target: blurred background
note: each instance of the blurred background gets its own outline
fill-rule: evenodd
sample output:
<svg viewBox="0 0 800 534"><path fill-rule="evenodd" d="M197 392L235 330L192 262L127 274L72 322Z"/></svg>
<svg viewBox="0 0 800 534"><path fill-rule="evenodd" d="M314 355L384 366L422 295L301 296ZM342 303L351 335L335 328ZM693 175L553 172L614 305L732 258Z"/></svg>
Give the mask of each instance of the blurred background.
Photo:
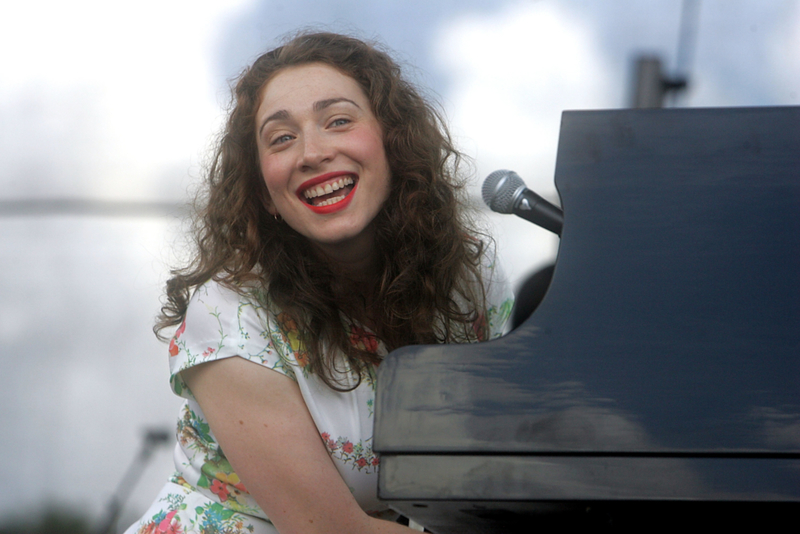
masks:
<svg viewBox="0 0 800 534"><path fill-rule="evenodd" d="M281 37L302 27L338 31L384 42L407 68L407 74L442 106L459 147L471 158L472 194L478 204L480 181L499 167L517 170L530 188L554 202L559 201L553 182L560 117L562 110L629 107L635 94L636 59L658 60L665 81L688 80L686 88L666 95L667 106L752 106L800 104L800 2L793 0L291 0L141 0L135 3L84 0L5 2L0 10L0 264L0 455L0 532L88 532L98 528L129 466L152 450L152 456L131 472L142 476L120 510L122 530L145 510L172 471L172 430L180 402L169 390L166 349L151 332L168 271L184 259L185 205L200 177L229 100L229 82L259 54L277 44ZM513 283L555 258L558 241L549 233L512 216L486 215ZM163 445L159 431L170 436Z"/></svg>

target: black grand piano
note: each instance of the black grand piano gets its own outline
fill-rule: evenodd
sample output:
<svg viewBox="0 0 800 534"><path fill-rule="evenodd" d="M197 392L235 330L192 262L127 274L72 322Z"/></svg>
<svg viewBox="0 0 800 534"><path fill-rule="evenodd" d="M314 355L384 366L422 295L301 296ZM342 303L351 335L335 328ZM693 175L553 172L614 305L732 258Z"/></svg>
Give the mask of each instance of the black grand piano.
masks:
<svg viewBox="0 0 800 534"><path fill-rule="evenodd" d="M379 369L374 448L381 453L379 495L396 509L437 534L550 531L573 525L608 530L665 526L767 526L796 528L800 506L800 107L767 108L595 111L563 113L555 179L565 215L556 266L544 299L532 315L506 337L485 344L407 347L391 353Z"/></svg>

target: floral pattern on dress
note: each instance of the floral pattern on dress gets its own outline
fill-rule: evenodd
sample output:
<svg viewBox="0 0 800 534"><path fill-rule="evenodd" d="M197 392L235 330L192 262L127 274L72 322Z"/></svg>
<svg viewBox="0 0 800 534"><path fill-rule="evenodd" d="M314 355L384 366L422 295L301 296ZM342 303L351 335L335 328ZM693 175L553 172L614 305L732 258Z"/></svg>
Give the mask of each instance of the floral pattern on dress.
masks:
<svg viewBox="0 0 800 534"><path fill-rule="evenodd" d="M167 513L163 510L153 517L151 521L142 525L137 532L137 534L183 534L184 531L178 519L173 519L179 510L173 510Z"/></svg>
<svg viewBox="0 0 800 534"><path fill-rule="evenodd" d="M499 305L495 304L489 306L487 312L487 318L486 322L488 326L488 330L491 334L491 338L496 338L503 335L505 326L511 315L514 303L513 298L502 301Z"/></svg>
<svg viewBox="0 0 800 534"><path fill-rule="evenodd" d="M341 462L367 474L376 473L380 462L378 457L373 453L371 445L371 438L354 443L344 437L339 437L334 441L328 432L322 432L320 435L330 455Z"/></svg>
<svg viewBox="0 0 800 534"><path fill-rule="evenodd" d="M197 517L197 521L192 521L193 525L197 532L203 533L235 534L243 534L254 531L253 525L246 523L249 519L217 503L212 503L196 507L194 511Z"/></svg>
<svg viewBox="0 0 800 534"><path fill-rule="evenodd" d="M337 469L363 509L376 516L389 512L386 505L377 500L377 477L380 461L371 448L377 366L366 365L358 386L349 391L334 391L324 385L310 369L310 359L296 320L267 300L263 290L249 289L236 290L211 281L197 288L182 323L169 343L169 357L173 392L187 399L177 424L176 473L139 523L125 534L212 534L276 534L276 530L235 473L219 445L200 407L181 377L182 371L203 363L236 356L281 373L297 382L307 406L317 424L321 438ZM510 313L513 300L502 283L487 290L487 310L464 333L466 342L498 337ZM366 327L342 317L347 336L355 348L383 356L388 352L382 341ZM360 380L345 368L341 370L346 383L354 385ZM490 269L487 279L494 279Z"/></svg>
<svg viewBox="0 0 800 534"><path fill-rule="evenodd" d="M175 334L171 340L169 344L169 348L168 353L169 351L170 356L174 357L178 354L180 350L177 343L182 333L185 332L186 324L184 320L178 329L177 329Z"/></svg>
<svg viewBox="0 0 800 534"><path fill-rule="evenodd" d="M182 414L178 421L176 434L179 443L187 448L196 450L200 452L205 456L209 456L216 447L216 442L212 436L210 428L207 422L197 416L187 403L182 410Z"/></svg>
<svg viewBox="0 0 800 534"><path fill-rule="evenodd" d="M197 487L209 489L221 502L231 509L245 513L251 512L246 500L248 493L241 481L219 448L218 454L213 458L205 462L201 469L201 475L197 482Z"/></svg>
<svg viewBox="0 0 800 534"><path fill-rule="evenodd" d="M185 501L188 493L171 493L157 501L165 503L148 519L141 521L135 531L129 531L138 534L187 534L191 533L206 534L250 534L254 532L254 526L246 516L227 509L217 503L207 503L191 508Z"/></svg>
<svg viewBox="0 0 800 534"><path fill-rule="evenodd" d="M254 507L254 502L217 443L207 422L192 410L187 402L178 421L177 438L184 451L193 451L190 460L191 465L198 457L202 463L199 474L189 483L181 474L176 474L171 481L188 487L204 489L211 494L224 506L234 511L249 514L258 514L260 510Z"/></svg>
<svg viewBox="0 0 800 534"><path fill-rule="evenodd" d="M361 350L372 353L377 353L379 346L378 339L376 335L354 324L350 324L349 327L350 331L349 335L350 343L355 347Z"/></svg>
<svg viewBox="0 0 800 534"><path fill-rule="evenodd" d="M299 328L294 318L286 312L281 312L275 317L283 334L292 350L295 360L300 367L304 369L309 365L309 356Z"/></svg>
<svg viewBox="0 0 800 534"><path fill-rule="evenodd" d="M472 328L476 341L486 341L488 336L487 331L487 322L485 314L479 314L478 316L472 324Z"/></svg>

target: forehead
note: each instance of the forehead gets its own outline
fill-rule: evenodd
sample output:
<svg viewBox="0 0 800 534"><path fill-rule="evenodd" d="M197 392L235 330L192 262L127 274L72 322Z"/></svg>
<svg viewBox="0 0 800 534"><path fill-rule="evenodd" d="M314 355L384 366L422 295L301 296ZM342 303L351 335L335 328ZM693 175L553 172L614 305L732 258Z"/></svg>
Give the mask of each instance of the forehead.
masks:
<svg viewBox="0 0 800 534"><path fill-rule="evenodd" d="M256 116L260 116L281 110L300 112L312 108L315 102L329 98L344 97L354 101L360 105L365 104L368 111L369 107L368 100L361 87L355 80L333 67L317 63L288 67L275 74L262 90L261 101Z"/></svg>

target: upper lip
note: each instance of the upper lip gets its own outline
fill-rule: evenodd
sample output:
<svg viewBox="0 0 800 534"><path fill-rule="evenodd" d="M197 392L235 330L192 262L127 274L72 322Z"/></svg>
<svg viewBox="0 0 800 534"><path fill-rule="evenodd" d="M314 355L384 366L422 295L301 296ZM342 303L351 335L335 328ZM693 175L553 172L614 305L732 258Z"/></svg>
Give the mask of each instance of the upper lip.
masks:
<svg viewBox="0 0 800 534"><path fill-rule="evenodd" d="M296 192L297 196L303 199L303 193L308 189L316 186L320 184L341 176L353 176L356 180L358 177L357 173L347 171L333 171L310 179L302 183L298 188Z"/></svg>

